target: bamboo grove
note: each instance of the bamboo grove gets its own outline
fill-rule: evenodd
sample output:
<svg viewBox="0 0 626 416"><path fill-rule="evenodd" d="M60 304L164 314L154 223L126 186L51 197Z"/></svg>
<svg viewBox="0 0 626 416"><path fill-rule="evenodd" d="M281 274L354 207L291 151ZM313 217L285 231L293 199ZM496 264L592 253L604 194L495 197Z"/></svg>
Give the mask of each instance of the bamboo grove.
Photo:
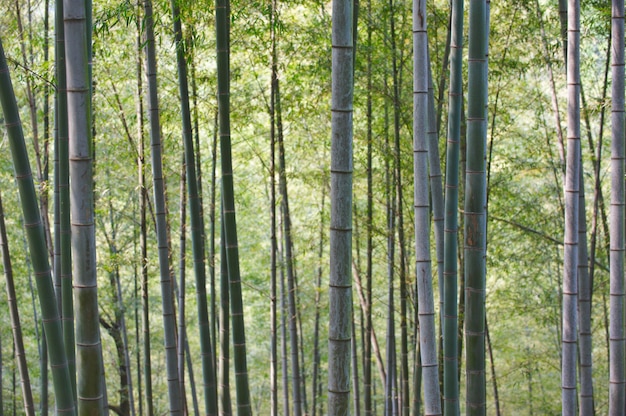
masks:
<svg viewBox="0 0 626 416"><path fill-rule="evenodd" d="M0 121L0 248L6 299L0 311L0 414L36 415L326 415L622 415L626 413L625 241L624 1L535 0L492 3L488 0L215 0L7 0L0 3Z"/></svg>

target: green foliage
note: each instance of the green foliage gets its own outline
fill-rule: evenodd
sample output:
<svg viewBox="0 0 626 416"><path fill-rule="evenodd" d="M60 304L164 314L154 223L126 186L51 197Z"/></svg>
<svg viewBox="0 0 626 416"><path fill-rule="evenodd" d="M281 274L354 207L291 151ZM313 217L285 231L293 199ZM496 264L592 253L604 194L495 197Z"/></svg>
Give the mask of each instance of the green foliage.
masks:
<svg viewBox="0 0 626 416"><path fill-rule="evenodd" d="M563 213L563 180L545 58L552 63L562 119L565 107L565 78L556 3L541 0L540 4L549 55L544 56L535 2L491 2L490 79L488 155L490 163L487 266L487 312L502 412L515 414L555 414L559 412L560 305ZM269 2L234 0L231 6L231 109L234 180L251 393L254 414L269 414L269 284L270 280L269 133L270 67ZM96 141L95 193L100 311L106 318L115 316L114 298L108 273L119 268L130 341L135 346L135 309L140 303L134 292L138 263L137 114L135 4L127 0L95 0L94 5L94 101ZM330 116L330 7L326 2L289 0L279 3L277 27L287 174L290 196L308 404L312 403L313 320L322 192L329 187ZM365 214L367 207L367 53L372 55L373 215L373 319L383 356L386 307L386 227L385 162L393 159L385 140L392 137L393 103L391 56L398 57L400 76L400 125L403 178L411 178L411 52L410 1L395 1L397 51L390 51L389 1L372 0L372 16L366 15L366 2L361 1L355 77L354 160L355 247L354 259L360 258L360 273L364 275L366 252ZM158 1L155 6L164 166L173 269L178 270L179 242L180 116L169 1ZM180 0L182 20L196 67L201 162L203 170L204 211L208 213L211 152L216 107L216 62L213 2ZM43 3L35 5L27 45L33 48L32 63L23 65L13 1L0 3L0 36L5 44L23 121L29 119L25 86L27 78L34 86L41 133L43 126L43 85L54 84L53 63L43 61ZM602 95L610 14L607 1L582 2L582 76L592 139L608 146L608 116L600 138L600 115L611 102ZM16 275L24 280L17 288L25 334L35 402L40 401L37 330L28 282L29 268L10 161L0 157L0 178ZM592 319L597 413L606 413L608 368L604 308L608 303L608 238L599 215ZM443 68L449 11L448 0L428 2L429 40L436 97L443 97L439 155L445 162L445 135L448 81L440 95L438 79L448 77L448 68ZM150 243L148 249L154 375L164 373L156 244ZM187 257L187 321L195 379L200 381L199 342L196 334L195 297L190 250ZM4 411L12 411L10 376L12 368L7 308L0 309ZM111 338L102 331L109 402L118 403L117 359ZM328 246L323 253L321 379L326 380ZM589 225L592 221L594 191L592 157L584 136L583 153ZM155 411L162 414L167 408L165 379L154 376ZM405 235L412 235L411 181L405 180ZM601 184L608 210L608 150L602 149ZM35 166L31 125L24 125L31 165ZM115 228L118 254L110 257L107 240ZM487 387L488 414L494 411L492 388ZM1 154L9 153L4 132L0 137ZM364 43L369 28L373 31L371 48ZM149 235L155 235L153 219L149 214ZM383 391L378 383L376 400L380 406ZM52 184L41 184L52 197ZM409 284L413 288L414 278L410 265ZM375 364L372 377L380 381ZM323 214L328 225L328 203ZM357 340L362 335L357 321Z"/></svg>

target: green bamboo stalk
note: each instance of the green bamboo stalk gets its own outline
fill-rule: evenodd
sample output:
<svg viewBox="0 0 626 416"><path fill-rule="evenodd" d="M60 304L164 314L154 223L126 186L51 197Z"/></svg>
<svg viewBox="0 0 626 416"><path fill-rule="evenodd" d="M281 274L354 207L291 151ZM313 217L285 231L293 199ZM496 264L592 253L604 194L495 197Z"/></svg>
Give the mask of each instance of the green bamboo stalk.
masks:
<svg viewBox="0 0 626 416"><path fill-rule="evenodd" d="M319 338L321 289L322 281L322 273L323 255L325 243L325 230L324 211L326 199L326 182L323 183L322 190L322 196L320 210L320 228L318 252L318 261L315 298L314 338L313 353L313 377L312 375L313 392L312 415L317 416L318 400L321 393L321 388L318 389L318 381L320 378L320 365Z"/></svg>
<svg viewBox="0 0 626 416"><path fill-rule="evenodd" d="M2 253L2 260L4 268L4 273L6 282L7 300L9 307L16 359L21 381L24 409L25 414L35 416L35 411L29 373L27 364L17 301L13 276L13 271L10 256L9 243L7 238L4 212L2 203L2 199L0 195L0 249Z"/></svg>
<svg viewBox="0 0 626 416"><path fill-rule="evenodd" d="M55 53L57 86L56 93L56 116L58 151L58 178L59 200L59 236L61 296L61 316L63 327L63 334L72 385L74 400L77 401L76 384L75 339L72 270L69 178L69 140L67 110L67 91L65 57L65 31L63 19L63 0L57 0L55 17L56 35Z"/></svg>
<svg viewBox="0 0 626 416"><path fill-rule="evenodd" d="M458 247L459 161L461 129L462 78L463 24L463 0L453 0L452 7L451 48L450 67L450 89L449 93L446 162L446 168L444 236L444 306L443 333L444 355L443 366L444 389L443 394L445 416L456 416L460 414L459 396L458 357L459 353L458 336L458 265L457 261Z"/></svg>
<svg viewBox="0 0 626 416"><path fill-rule="evenodd" d="M283 394L283 412L284 416L290 416L290 406L289 371L289 364L287 348L287 324L286 320L287 312L286 304L285 275L284 267L280 267L280 295L281 341L281 362L282 372ZM283 239L279 238L280 243L279 245L278 262L282 264L283 263L284 243Z"/></svg>
<svg viewBox="0 0 626 416"><path fill-rule="evenodd" d="M147 239L147 227L146 218L148 202L148 193L146 185L145 164L145 138L144 119L143 62L141 50L143 44L142 35L142 8L139 3L136 8L136 83L137 149L138 187L140 192L139 199L139 222L140 228L139 241L140 249L142 326L143 340L142 344L144 356L142 365L138 364L138 383L139 413L143 415L143 399L141 381L141 368L143 368L143 376L145 380L145 392L146 414L150 416L154 414L152 395L151 350L149 312L148 278Z"/></svg>
<svg viewBox="0 0 626 416"><path fill-rule="evenodd" d="M93 156L91 150L91 110L90 106L87 33L91 29L87 27L87 16L84 0L65 0L64 6L67 88L69 148L70 192L71 237L73 258L72 269L74 284L76 315L76 351L78 414L95 415L103 412L105 394L101 370L103 365L102 360L98 313L97 279L93 190Z"/></svg>
<svg viewBox="0 0 626 416"><path fill-rule="evenodd" d="M182 124L182 133L185 152L186 181L187 183L192 249L194 261L194 271L196 282L198 324L203 372L205 404L205 414L210 415L217 415L217 397L215 369L213 365L213 355L209 327L206 287L206 278L204 236L204 223L201 213L201 203L198 191L198 179L196 173L196 164L193 140L189 99L188 75L179 5L177 0L172 0L171 4L175 37ZM183 291L182 285L179 290Z"/></svg>
<svg viewBox="0 0 626 416"><path fill-rule="evenodd" d="M8 134L15 172L19 190L31 259L36 276L37 287L48 344L48 352L50 359L57 406L57 413L64 415L75 415L74 401L72 395L68 364L62 338L62 330L54 290L43 228L29 161L17 105L2 44L0 40L0 101L3 111Z"/></svg>
<svg viewBox="0 0 626 416"><path fill-rule="evenodd" d="M229 314L230 303L228 269L226 255L226 248L224 244L220 244L220 311L219 315L220 323L220 354L219 365L220 395L220 414L223 416L228 416L232 415L232 410L230 380L230 343L229 339L230 335ZM221 230L221 240L224 241L225 235L223 221L223 215L222 213Z"/></svg>
<svg viewBox="0 0 626 416"><path fill-rule="evenodd" d="M428 100L429 72L426 0L413 0L413 54L414 58L413 127L414 199L416 262L416 272L418 303L418 312L420 336L420 352L423 370L424 400L425 415L441 415L441 402L439 386L439 369L437 353L437 340L435 324L435 313L430 254L430 216L428 162L428 151L429 109Z"/></svg>
<svg viewBox="0 0 626 416"><path fill-rule="evenodd" d="M168 242L162 155L162 145L160 131L159 102L158 95L156 57L154 27L152 4L151 0L144 0L145 26L146 40L145 44L146 66L146 73L148 85L148 108L150 123L150 130L152 157L153 195L155 203L156 223L161 290L164 332L164 343L166 358L168 393L170 414L175 415L182 414L183 410L178 378L177 345L175 326L175 313L173 309L173 299L172 280L169 268L169 262Z"/></svg>
<svg viewBox="0 0 626 416"><path fill-rule="evenodd" d="M395 228L396 207L395 188L393 183L395 177L393 173L388 159L385 164L386 171L387 217L387 307L386 352L386 369L384 405L384 416L394 416L398 415L397 403L396 364L395 319L394 292L395 248Z"/></svg>
<svg viewBox="0 0 626 416"><path fill-rule="evenodd" d="M486 283L485 252L485 240L486 165L485 161L486 147L486 114L485 110L487 94L486 71L487 14L485 0L471 0L469 14L469 39L467 145L465 213L465 308L466 368L467 382L466 387L467 415L484 415L486 411L485 355L485 287Z"/></svg>
<svg viewBox="0 0 626 416"><path fill-rule="evenodd" d="M624 172L625 149L624 138L625 127L624 121L624 0L612 0L612 7L612 101L611 124L612 128L611 157L610 245L610 341L609 384L609 415L621 415L626 405L626 391L623 387L626 382L624 363L626 352L624 326L624 254L625 248L624 225L625 207ZM581 412L583 404L581 399Z"/></svg>
<svg viewBox="0 0 626 416"><path fill-rule="evenodd" d="M367 124L367 257L365 303L370 306L372 302L373 250L373 150L373 91L372 34L373 30L372 17L372 0L367 1L367 41L365 50L367 55L367 108L366 112ZM365 416L373 416L372 379L372 316L371 307L368 306L365 312L365 326L363 334L363 361L364 367L363 371L364 383L364 410ZM324 241L320 238L320 245ZM322 253L320 246L320 258Z"/></svg>
<svg viewBox="0 0 626 416"><path fill-rule="evenodd" d="M331 152L331 213L330 236L329 315L328 384L328 411L330 415L348 415L350 406L350 350L351 334L350 325L352 302L351 271L352 203L352 178L353 164L352 160L353 74L353 5L351 0L334 0L332 7L332 107L331 126L332 131Z"/></svg>
<svg viewBox="0 0 626 416"><path fill-rule="evenodd" d="M234 354L238 415L243 416L251 414L251 410L246 351L245 328L239 259L234 192L230 130L230 15L230 0L216 0L216 37L218 84L218 96L220 143L222 175L222 187L223 213L225 233L226 255L230 285L230 300Z"/></svg>
<svg viewBox="0 0 626 416"><path fill-rule="evenodd" d="M563 278L562 351L562 415L574 415L577 411L577 378L576 374L577 366L578 318L577 314L578 292L578 231L580 172L580 81L579 52L580 32L580 7L579 0L568 0L567 84L568 88L567 145L566 175L565 182L565 221Z"/></svg>
<svg viewBox="0 0 626 416"><path fill-rule="evenodd" d="M298 352L297 304L297 298L296 294L297 288L295 275L292 234L287 185L284 141L283 136L281 104L279 82L277 76L274 82L275 106L277 121L277 136L279 168L278 170L279 182L279 191L281 198L281 208L285 254L284 262L286 271L288 292L288 318L292 373L291 377L292 382L293 400L292 398L294 416L301 416L303 409L303 393L301 389L301 371Z"/></svg>

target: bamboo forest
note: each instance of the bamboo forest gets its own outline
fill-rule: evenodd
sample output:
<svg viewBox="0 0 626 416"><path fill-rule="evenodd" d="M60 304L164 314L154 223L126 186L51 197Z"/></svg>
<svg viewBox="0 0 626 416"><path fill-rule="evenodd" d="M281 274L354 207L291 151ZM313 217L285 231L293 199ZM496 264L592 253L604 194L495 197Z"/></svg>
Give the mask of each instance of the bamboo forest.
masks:
<svg viewBox="0 0 626 416"><path fill-rule="evenodd" d="M7 289L0 303L0 415L235 415L239 416L626 415L626 168L624 0L410 0L0 0L0 285Z"/></svg>

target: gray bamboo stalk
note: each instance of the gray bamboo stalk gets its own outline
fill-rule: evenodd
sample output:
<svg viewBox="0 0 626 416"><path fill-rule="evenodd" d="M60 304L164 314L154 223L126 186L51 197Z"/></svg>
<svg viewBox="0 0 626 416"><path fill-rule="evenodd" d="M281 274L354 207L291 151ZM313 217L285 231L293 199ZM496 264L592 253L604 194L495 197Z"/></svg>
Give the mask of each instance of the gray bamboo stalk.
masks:
<svg viewBox="0 0 626 416"><path fill-rule="evenodd" d="M458 228L459 180L459 163L461 128L462 81L463 20L463 0L454 0L452 4L450 73L450 89L449 93L445 188L444 251L444 314L443 327L444 367L443 376L444 388L443 395L445 416L456 416L460 414L459 395L459 380L458 373L459 369L458 316Z"/></svg>
<svg viewBox="0 0 626 416"><path fill-rule="evenodd" d="M401 66L403 51L396 48L396 5L394 0L389 0L389 6L391 63L392 63L393 113L394 150L393 154L394 160L394 180L396 200L394 210L397 217L397 226L399 253L399 267L398 274L400 298L400 379L399 404L403 415L408 416L409 408L408 353L407 297L407 265L406 242L404 227L404 204L402 172L403 159L401 148L401 110L402 70Z"/></svg>
<svg viewBox="0 0 626 416"><path fill-rule="evenodd" d="M102 414L104 410L104 387L101 370L103 366L98 315L98 306L93 187L93 164L91 144L91 123L90 90L87 63L88 59L87 34L88 30L84 0L64 0L64 10L67 86L69 154L70 192L71 235L73 260L72 265L76 314L76 353L78 410L78 414L91 415Z"/></svg>
<svg viewBox="0 0 626 416"><path fill-rule="evenodd" d="M562 415L572 415L576 413L577 401L577 379L576 375L577 365L577 338L578 318L577 314L578 292L578 233L580 158L580 70L579 66L580 12L579 0L568 0L567 90L568 95L566 172L565 185L565 222L564 247L562 333Z"/></svg>
<svg viewBox="0 0 626 416"><path fill-rule="evenodd" d="M58 166L60 231L60 264L61 298L62 303L61 314L64 340L70 375L74 400L77 401L76 382L74 309L73 296L70 211L69 172L69 144L67 110L67 90L65 60L65 31L63 19L63 0L57 0L55 17L56 33L56 43L55 48L57 85L56 98L56 115L59 168Z"/></svg>
<svg viewBox="0 0 626 416"><path fill-rule="evenodd" d="M225 238L221 243L226 245L226 255L230 285L230 300L235 371L238 415L243 416L251 414L251 407L247 363L241 276L240 270L234 194L233 174L231 150L230 117L230 0L216 0L216 35L218 90L219 125L222 177L222 189L224 232Z"/></svg>
<svg viewBox="0 0 626 416"><path fill-rule="evenodd" d="M145 44L146 64L146 73L148 85L148 109L150 124L150 129L152 156L153 193L155 204L159 265L161 285L161 296L163 312L164 340L166 359L166 368L169 402L169 410L171 415L182 414L182 402L178 379L177 346L172 294L172 281L169 268L168 243L166 215L164 181L162 163L162 146L160 132L160 125L156 59L153 13L151 0L144 0L145 26L146 40Z"/></svg>
<svg viewBox="0 0 626 416"><path fill-rule="evenodd" d="M582 159L580 163L581 168L579 172L580 189L579 198L578 236L579 240L578 261L579 296L578 301L579 327L579 359L580 373L579 412L580 416L594 415L593 387L592 360L592 338L591 315L592 306L591 299L592 292L589 271L587 241L587 223L585 206L584 177L582 169Z"/></svg>
<svg viewBox="0 0 626 416"><path fill-rule="evenodd" d="M467 381L466 385L467 415L484 415L486 411L485 344L485 238L486 162L485 164L487 123L485 110L487 94L486 72L487 68L486 52L487 13L485 0L470 0L469 27L468 102L467 131L466 193L465 200L465 296L466 318L465 327L466 349L466 369Z"/></svg>
<svg viewBox="0 0 626 416"><path fill-rule="evenodd" d="M439 386L439 369L437 353L437 332L435 326L435 311L432 279L430 249L430 211L428 165L428 131L429 119L428 88L429 70L426 7L426 0L413 0L413 54L414 58L413 93L413 136L415 241L416 253L416 273L420 338L420 350L424 391L424 407L425 415L441 415L441 402Z"/></svg>
<svg viewBox="0 0 626 416"><path fill-rule="evenodd" d="M0 99L0 103L2 107L7 130L20 197L25 226L30 250L30 255L36 277L38 295L44 320L44 329L47 335L47 347L51 366L57 406L57 413L64 415L75 415L75 409L72 391L66 387L71 385L65 350L63 345L61 324L55 297L44 232L40 214L34 185L16 100L7 65L3 47L0 40Z"/></svg>
<svg viewBox="0 0 626 416"><path fill-rule="evenodd" d="M624 365L626 350L624 327L624 253L625 249L624 234L625 199L624 180L624 168L625 153L624 136L625 132L624 119L624 0L612 0L612 92L611 123L612 129L611 152L611 176L610 227L610 319L609 404L609 415L622 415L626 405L626 391L623 387L626 383L626 377ZM583 403L581 399L581 413Z"/></svg>
<svg viewBox="0 0 626 416"><path fill-rule="evenodd" d="M21 381L22 393L25 414L35 416L35 411L29 373L27 364L17 301L13 276L13 271L10 256L9 243L7 238L4 213L1 195L0 198L0 249L2 253L2 259L6 283L7 301L9 308L15 353L16 359Z"/></svg>
<svg viewBox="0 0 626 416"><path fill-rule="evenodd" d="M332 132L331 149L331 203L329 304L328 397L328 413L333 416L348 415L350 406L350 352L351 332L350 328L352 299L351 270L352 204L352 177L353 165L352 160L353 72L353 48L352 29L353 5L351 0L334 0L332 7L332 71L331 128Z"/></svg>
<svg viewBox="0 0 626 416"><path fill-rule="evenodd" d="M432 209L435 243L435 250L437 269L437 278L439 290L439 322L438 337L441 351L438 352L439 357L443 358L443 335L444 291L444 262L445 250L444 245L445 223L445 208L444 195L439 148L439 131L437 127L433 80L431 67L430 50L428 56L428 160L430 187L430 193L432 200ZM442 374L443 368L442 364L438 371Z"/></svg>
<svg viewBox="0 0 626 416"><path fill-rule="evenodd" d="M188 198L194 271L196 282L198 324L203 372L205 404L205 414L210 415L217 415L217 398L216 379L210 333L206 287L205 249L204 242L204 223L201 213L201 202L198 190L198 181L192 131L191 114L189 101L188 74L178 0L172 0L171 4L173 19L177 61L182 122L182 131L185 153L185 161ZM184 288L180 286L181 294Z"/></svg>

